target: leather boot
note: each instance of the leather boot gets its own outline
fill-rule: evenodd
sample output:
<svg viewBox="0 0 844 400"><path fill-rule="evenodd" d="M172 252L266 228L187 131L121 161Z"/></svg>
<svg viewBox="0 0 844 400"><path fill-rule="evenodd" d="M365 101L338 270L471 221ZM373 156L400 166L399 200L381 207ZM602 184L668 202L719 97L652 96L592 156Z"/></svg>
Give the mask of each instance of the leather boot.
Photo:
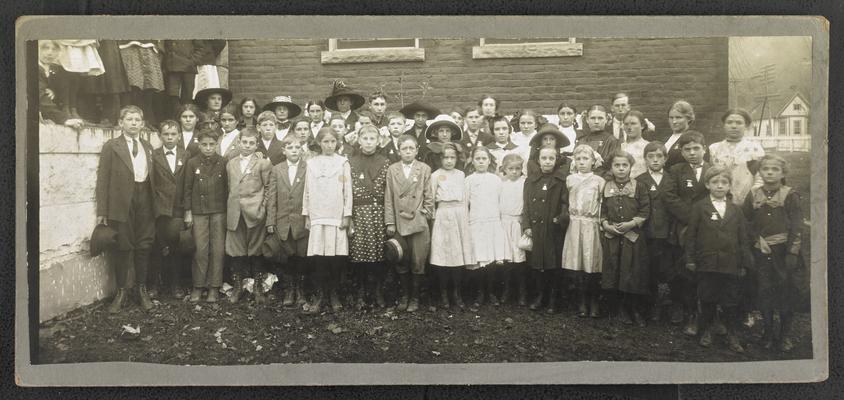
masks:
<svg viewBox="0 0 844 400"><path fill-rule="evenodd" d="M242 293L242 280L239 274L233 274L232 279L233 283L232 284L233 287L229 296L230 303L237 303L239 300Z"/></svg>
<svg viewBox="0 0 844 400"><path fill-rule="evenodd" d="M450 304L447 285L447 282L441 280L439 283L440 294L441 300L441 305L443 309L448 309L450 308Z"/></svg>
<svg viewBox="0 0 844 400"><path fill-rule="evenodd" d="M619 319L624 325L632 325L633 323L629 309L629 305L622 301L618 303Z"/></svg>
<svg viewBox="0 0 844 400"><path fill-rule="evenodd" d="M111 303L108 307L108 312L112 314L119 313L125 301L126 295L126 290L123 288L119 288L113 299Z"/></svg>
<svg viewBox="0 0 844 400"><path fill-rule="evenodd" d="M452 275L453 283L454 286L453 291L454 302L456 306L462 310L466 307L463 301L462 290L462 277L463 271L455 270Z"/></svg>
<svg viewBox="0 0 844 400"><path fill-rule="evenodd" d="M536 292L536 296L529 306L529 309L534 311L539 310L542 304L545 287L545 282L542 272L534 271L535 288Z"/></svg>
<svg viewBox="0 0 844 400"><path fill-rule="evenodd" d="M683 322L684 316L683 308L681 304L677 303L673 303L670 307L670 322L675 325L679 325Z"/></svg>
<svg viewBox="0 0 844 400"><path fill-rule="evenodd" d="M384 284L380 281L376 281L374 285L374 292L376 305L380 308L385 308L386 304L383 293Z"/></svg>
<svg viewBox="0 0 844 400"><path fill-rule="evenodd" d="M304 287L305 283L304 281L304 277L300 276L296 278L294 283L295 299L296 297L295 303L297 306L301 306L307 303L306 297L304 293Z"/></svg>
<svg viewBox="0 0 844 400"><path fill-rule="evenodd" d="M365 282L361 282L359 287L358 288L356 293L356 297L355 308L358 310L363 310L366 306L365 296L366 292L364 286Z"/></svg>
<svg viewBox="0 0 844 400"><path fill-rule="evenodd" d="M421 281L422 275L412 274L412 288L411 297L407 309L408 312L414 312L418 310L420 293Z"/></svg>
<svg viewBox="0 0 844 400"><path fill-rule="evenodd" d="M780 312L780 322L781 327L779 349L783 352L790 352L794 347L791 336L792 326L793 312Z"/></svg>
<svg viewBox="0 0 844 400"><path fill-rule="evenodd" d="M557 311L557 306L559 286L558 282L552 282L550 288L548 302L548 306L545 313L551 314L555 314Z"/></svg>
<svg viewBox="0 0 844 400"><path fill-rule="evenodd" d="M516 277L518 289L518 302L517 300L519 306L523 307L527 305L527 289L526 278L524 275L524 271L516 271Z"/></svg>
<svg viewBox="0 0 844 400"><path fill-rule="evenodd" d="M497 266L490 265L483 273L485 275L486 281L487 286L486 287L487 297L490 304L494 306L499 306L499 300L495 294L495 270L491 268L497 268Z"/></svg>
<svg viewBox="0 0 844 400"><path fill-rule="evenodd" d="M588 293L584 290L578 290L579 301L578 308L578 312L577 316L581 318L588 317L589 313L587 302L588 300Z"/></svg>
<svg viewBox="0 0 844 400"><path fill-rule="evenodd" d="M324 292L321 286L316 286L313 301L309 304L307 314L320 314L324 296Z"/></svg>
<svg viewBox="0 0 844 400"><path fill-rule="evenodd" d="M598 294L594 293L589 293L590 318L600 318L601 316L600 303L600 299Z"/></svg>
<svg viewBox="0 0 844 400"><path fill-rule="evenodd" d="M697 313L691 312L686 315L687 322L684 328L683 333L688 336L697 336L698 332L698 317Z"/></svg>
<svg viewBox="0 0 844 400"><path fill-rule="evenodd" d="M334 312L339 312L343 307L341 302L337 285L336 281L330 284L329 299L331 307Z"/></svg>
<svg viewBox="0 0 844 400"><path fill-rule="evenodd" d="M408 306L408 301L410 293L411 288L410 277L408 273L403 273L399 275L400 284L402 292L400 297L399 302L396 308L399 311L403 311L407 310Z"/></svg>
<svg viewBox="0 0 844 400"><path fill-rule="evenodd" d="M261 305L267 303L267 298L264 293L263 282L266 274L260 273L256 274L253 288L253 292L254 298L256 305Z"/></svg>
<svg viewBox="0 0 844 400"><path fill-rule="evenodd" d="M293 275L287 274L283 274L282 278L284 281L284 296L282 302L282 306L287 307L293 306L295 299L295 289L296 281L295 283Z"/></svg>
<svg viewBox="0 0 844 400"><path fill-rule="evenodd" d="M150 310L155 307L150 298L148 291L145 285L139 285L138 289L139 299L139 303L144 310Z"/></svg>

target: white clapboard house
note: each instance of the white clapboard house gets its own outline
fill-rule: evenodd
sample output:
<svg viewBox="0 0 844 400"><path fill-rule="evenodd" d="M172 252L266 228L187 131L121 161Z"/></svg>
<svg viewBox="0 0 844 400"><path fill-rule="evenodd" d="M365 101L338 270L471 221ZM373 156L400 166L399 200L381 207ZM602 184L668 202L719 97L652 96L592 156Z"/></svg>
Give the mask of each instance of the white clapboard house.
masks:
<svg viewBox="0 0 844 400"><path fill-rule="evenodd" d="M785 102L774 100L769 102L765 107L764 116L762 114L762 104L758 105L751 110L752 122L752 136L754 140L758 140L766 150L791 151L809 151L811 146L811 136L809 130L809 103L804 96L796 92L792 96L788 97Z"/></svg>

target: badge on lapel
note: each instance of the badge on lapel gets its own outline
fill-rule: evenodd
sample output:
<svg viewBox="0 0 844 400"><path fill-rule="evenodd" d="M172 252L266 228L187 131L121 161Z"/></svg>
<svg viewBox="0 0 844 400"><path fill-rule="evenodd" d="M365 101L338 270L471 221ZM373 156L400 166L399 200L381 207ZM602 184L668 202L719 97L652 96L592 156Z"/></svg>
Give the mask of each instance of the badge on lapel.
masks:
<svg viewBox="0 0 844 400"><path fill-rule="evenodd" d="M178 166L182 166L183 165L182 160L178 160L177 163Z"/></svg>
<svg viewBox="0 0 844 400"><path fill-rule="evenodd" d="M598 141L598 147L601 147L603 145L603 141Z"/></svg>
<svg viewBox="0 0 844 400"><path fill-rule="evenodd" d="M714 212L713 212L711 216L711 220L715 221L719 220L719 216L717 212L718 211Z"/></svg>
<svg viewBox="0 0 844 400"><path fill-rule="evenodd" d="M543 186L541 190L546 191L547 191L547 184L543 184Z"/></svg>
<svg viewBox="0 0 844 400"><path fill-rule="evenodd" d="M251 169L246 169L245 171L245 175L246 173L247 175L251 173Z"/></svg>
<svg viewBox="0 0 844 400"><path fill-rule="evenodd" d="M195 172L196 175L199 175L200 174L200 170L198 167Z"/></svg>
<svg viewBox="0 0 844 400"><path fill-rule="evenodd" d="M652 185L650 189L650 191L656 191L657 189L655 185Z"/></svg>
<svg viewBox="0 0 844 400"><path fill-rule="evenodd" d="M686 182L686 187L691 188L694 186L692 181L691 179L687 179Z"/></svg>
<svg viewBox="0 0 844 400"><path fill-rule="evenodd" d="M365 179L365 177L364 173L361 173L359 177L360 181L361 180Z"/></svg>

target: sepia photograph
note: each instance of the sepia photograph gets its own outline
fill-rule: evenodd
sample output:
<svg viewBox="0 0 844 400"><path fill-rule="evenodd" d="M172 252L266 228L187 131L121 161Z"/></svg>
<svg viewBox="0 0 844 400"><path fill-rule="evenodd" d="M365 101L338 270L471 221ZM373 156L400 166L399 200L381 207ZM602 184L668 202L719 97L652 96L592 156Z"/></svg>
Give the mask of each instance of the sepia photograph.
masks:
<svg viewBox="0 0 844 400"><path fill-rule="evenodd" d="M407 368L398 383L417 382L413 368L443 365L502 369L560 366L577 369L582 361L613 362L603 365L684 365L676 381L693 381L694 366L742 365L763 370L826 357L826 261L812 245L826 240L826 119L826 81L819 82L812 35L654 35L542 34L408 36L397 28L369 36L336 34L336 27L326 36L228 37L129 34L18 37L25 83L27 194L37 222L26 237L35 265L24 266L25 333L31 366L171 366L167 376L195 366L319 366ZM321 382L305 373L265 383ZM114 374L105 384L133 384Z"/></svg>

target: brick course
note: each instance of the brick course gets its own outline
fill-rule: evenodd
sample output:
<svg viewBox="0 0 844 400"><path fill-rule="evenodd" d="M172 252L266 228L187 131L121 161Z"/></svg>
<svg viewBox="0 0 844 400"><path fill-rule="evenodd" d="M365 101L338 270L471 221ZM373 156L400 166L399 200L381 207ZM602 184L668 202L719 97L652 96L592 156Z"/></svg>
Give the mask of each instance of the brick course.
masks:
<svg viewBox="0 0 844 400"><path fill-rule="evenodd" d="M577 38L583 45L583 56L572 57L509 59L472 59L472 47L478 45L478 39L422 39L419 45L425 49L425 62L341 64L320 64L320 52L328 50L328 39L267 40L242 40L230 42L230 85L237 99L250 95L263 103L278 94L291 95L300 105L310 98L323 99L329 94L332 79L339 78L364 95L381 86L394 97L388 100L388 109L398 109L399 80L403 73L405 104L417 100L423 95L419 83L428 82L431 87L424 100L443 109L473 104L484 94L490 94L502 100L501 111L508 115L522 108L531 108L543 114L554 114L559 103L564 100L582 109L596 103L608 106L614 93L621 91L629 93L634 108L641 111L662 130L667 129L667 109L676 99L686 99L694 106L697 116L695 128L705 133L712 141L721 139L720 115L728 106L728 38L595 39Z"/></svg>

